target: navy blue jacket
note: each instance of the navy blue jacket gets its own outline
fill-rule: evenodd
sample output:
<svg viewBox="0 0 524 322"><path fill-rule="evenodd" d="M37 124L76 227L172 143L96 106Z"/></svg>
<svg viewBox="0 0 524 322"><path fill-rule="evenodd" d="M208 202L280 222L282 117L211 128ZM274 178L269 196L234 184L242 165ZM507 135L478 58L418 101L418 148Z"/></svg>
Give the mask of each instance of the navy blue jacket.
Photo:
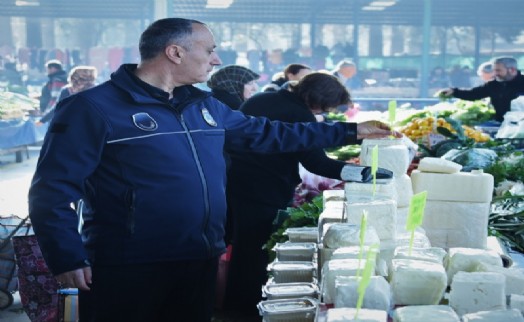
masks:
<svg viewBox="0 0 524 322"><path fill-rule="evenodd" d="M205 92L188 85L174 89L174 98L170 99L168 94L139 80L133 73L137 65L123 65L103 84L72 96L59 103L44 142L29 194L29 214L46 261L53 273L57 274L86 266L86 259L97 265L157 262L211 258L220 255L225 248L223 239L226 209L225 196L225 166L222 152L225 147L232 151L287 152L348 144L356 142L356 123L289 123L272 122L265 118L254 118L232 110ZM77 231L77 216L69 204L81 198L85 199L87 207L81 237Z"/></svg>

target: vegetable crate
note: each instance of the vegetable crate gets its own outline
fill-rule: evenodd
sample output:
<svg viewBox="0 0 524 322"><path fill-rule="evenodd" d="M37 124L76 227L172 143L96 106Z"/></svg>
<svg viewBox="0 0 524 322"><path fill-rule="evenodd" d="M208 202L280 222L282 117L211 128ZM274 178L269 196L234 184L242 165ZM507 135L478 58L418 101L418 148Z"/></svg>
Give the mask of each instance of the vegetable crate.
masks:
<svg viewBox="0 0 524 322"><path fill-rule="evenodd" d="M18 288L17 268L15 258L15 254L12 242L12 237L26 235L32 233L31 223L30 225L28 218L22 218L12 215L8 217L0 217L0 310L3 310L9 307L13 302L13 297L12 293L16 292Z"/></svg>

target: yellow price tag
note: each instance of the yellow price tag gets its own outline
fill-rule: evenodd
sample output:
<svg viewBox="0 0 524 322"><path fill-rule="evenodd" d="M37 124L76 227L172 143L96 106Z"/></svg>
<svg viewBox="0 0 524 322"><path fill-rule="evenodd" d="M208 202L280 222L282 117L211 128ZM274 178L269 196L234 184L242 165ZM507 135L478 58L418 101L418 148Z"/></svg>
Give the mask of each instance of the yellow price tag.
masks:
<svg viewBox="0 0 524 322"><path fill-rule="evenodd" d="M409 244L409 253L410 255L413 246L414 236L415 229L422 224L423 220L424 212L427 196L427 191L424 191L414 195L411 199L409 207L409 211L407 220L406 225L406 230L411 232L411 236Z"/></svg>
<svg viewBox="0 0 524 322"><path fill-rule="evenodd" d="M358 259L358 266L356 276L360 276L360 266L364 250L364 247L365 235L367 227L367 220L368 212L364 209L362 215L361 219L360 232L359 237L360 247Z"/></svg>
<svg viewBox="0 0 524 322"><path fill-rule="evenodd" d="M369 284L374 271L375 267L376 256L378 252L379 246L375 244L370 247L367 254L366 263L363 272L362 276L360 279L359 284L357 289L358 293L358 298L356 308L355 321L358 317L359 310L362 306L365 292Z"/></svg>
<svg viewBox="0 0 524 322"><path fill-rule="evenodd" d="M372 189L373 196L375 195L376 187L376 174L378 167L378 147L379 146L375 145L372 150L372 160L371 165L372 183L373 184Z"/></svg>
<svg viewBox="0 0 524 322"><path fill-rule="evenodd" d="M391 126L393 126L396 120L396 116L397 102L396 100L392 100L388 102L389 121Z"/></svg>

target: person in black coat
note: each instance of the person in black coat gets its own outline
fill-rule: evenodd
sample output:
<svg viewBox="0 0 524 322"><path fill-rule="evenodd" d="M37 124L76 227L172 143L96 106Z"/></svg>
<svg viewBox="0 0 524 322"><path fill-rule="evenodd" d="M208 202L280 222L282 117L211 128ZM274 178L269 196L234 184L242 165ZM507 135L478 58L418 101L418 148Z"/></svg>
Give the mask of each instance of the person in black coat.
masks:
<svg viewBox="0 0 524 322"><path fill-rule="evenodd" d="M480 86L469 89L450 88L442 90L440 93L445 96L450 96L471 101L489 97L492 104L495 110L495 121L502 122L506 113L511 109L511 101L519 96L524 95L524 77L517 68L517 63L515 59L511 57L500 57L493 60L493 68L495 79L487 82Z"/></svg>
<svg viewBox="0 0 524 322"><path fill-rule="evenodd" d="M261 288L267 280L268 253L261 248L268 240L273 230L273 222L279 209L286 209L291 203L296 186L301 182L299 174L299 162L312 173L335 179L341 179L341 170L349 164L328 157L322 149L317 150L282 154L231 153L232 164L228 174L227 190L228 206L233 217L232 253L227 282L225 307L230 310L241 312L247 316L258 316L256 305L261 299ZM350 102L349 92L335 76L324 73L312 73L302 78L299 82L276 92L267 92L258 94L249 99L241 106L240 111L253 116L263 116L273 120L289 122L316 122L315 114L320 113Z"/></svg>

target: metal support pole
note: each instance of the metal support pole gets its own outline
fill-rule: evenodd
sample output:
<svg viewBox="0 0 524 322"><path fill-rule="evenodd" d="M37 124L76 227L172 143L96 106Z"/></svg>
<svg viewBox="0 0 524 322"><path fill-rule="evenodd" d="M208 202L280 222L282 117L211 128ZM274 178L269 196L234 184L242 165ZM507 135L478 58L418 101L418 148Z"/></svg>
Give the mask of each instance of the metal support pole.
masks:
<svg viewBox="0 0 524 322"><path fill-rule="evenodd" d="M420 92L419 96L422 98L428 97L428 81L429 75L430 53L431 27L431 8L432 0L424 0L424 7L423 30L422 57L420 77Z"/></svg>

